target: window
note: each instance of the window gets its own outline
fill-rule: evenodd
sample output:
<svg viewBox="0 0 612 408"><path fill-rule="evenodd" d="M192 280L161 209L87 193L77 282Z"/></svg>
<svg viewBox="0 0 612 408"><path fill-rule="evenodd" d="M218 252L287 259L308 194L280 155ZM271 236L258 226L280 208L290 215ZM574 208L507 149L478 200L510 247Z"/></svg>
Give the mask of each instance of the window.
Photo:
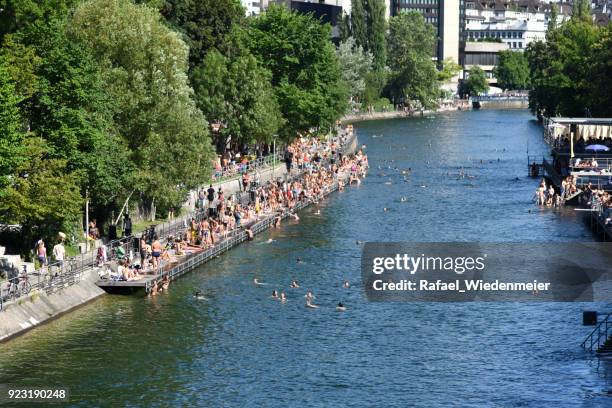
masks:
<svg viewBox="0 0 612 408"><path fill-rule="evenodd" d="M524 43L520 42L518 44L519 48L522 48L522 44Z"/></svg>

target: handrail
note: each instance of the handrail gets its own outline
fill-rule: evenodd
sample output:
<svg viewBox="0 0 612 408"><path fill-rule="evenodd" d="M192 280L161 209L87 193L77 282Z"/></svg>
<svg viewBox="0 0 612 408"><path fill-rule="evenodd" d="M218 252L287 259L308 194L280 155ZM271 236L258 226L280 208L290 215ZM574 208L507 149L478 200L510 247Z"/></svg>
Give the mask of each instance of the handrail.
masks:
<svg viewBox="0 0 612 408"><path fill-rule="evenodd" d="M612 327L612 322L610 322L612 315L610 311L602 321L600 321L590 334L584 340L580 346L592 352L593 350L593 346L596 345L598 350L601 345L601 339L604 338L604 343L609 337L608 333ZM605 323L605 329L602 333L602 327ZM586 346L587 342L589 342L589 347ZM597 332L597 336L595 339L594 336Z"/></svg>

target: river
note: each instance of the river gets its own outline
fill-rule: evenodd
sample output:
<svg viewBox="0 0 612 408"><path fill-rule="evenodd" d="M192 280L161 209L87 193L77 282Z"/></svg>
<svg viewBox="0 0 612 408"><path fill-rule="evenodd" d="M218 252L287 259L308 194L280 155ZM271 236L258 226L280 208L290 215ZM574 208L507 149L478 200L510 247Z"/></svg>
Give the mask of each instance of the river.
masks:
<svg viewBox="0 0 612 408"><path fill-rule="evenodd" d="M0 384L70 387L72 406L207 406L250 407L279 406L383 406L387 407L494 406L576 407L612 405L612 367L583 351L579 345L590 329L580 325L582 309L605 309L605 305L566 303L368 303L360 283L360 247L355 241L593 241L593 237L573 211L538 210L531 200L538 182L527 177L527 154L547 154L539 126L525 110L484 110L441 114L429 117L357 123L360 142L366 144L371 166L368 178L359 186L335 193L321 204L319 216L313 207L302 212L300 221L286 221L280 229L266 232L175 282L168 293L153 298L109 296L1 346ZM306 288L312 288L322 309L306 310L303 298ZM286 290L289 301L285 305L268 297L273 288ZM191 295L197 289L204 291L209 300L195 300ZM335 312L334 305L341 300L349 307L346 313ZM299 290L287 288L293 277L303 285ZM252 286L254 276L270 285L263 287ZM396 169L413 169L408 178ZM345 278L352 283L348 290L341 287Z"/></svg>

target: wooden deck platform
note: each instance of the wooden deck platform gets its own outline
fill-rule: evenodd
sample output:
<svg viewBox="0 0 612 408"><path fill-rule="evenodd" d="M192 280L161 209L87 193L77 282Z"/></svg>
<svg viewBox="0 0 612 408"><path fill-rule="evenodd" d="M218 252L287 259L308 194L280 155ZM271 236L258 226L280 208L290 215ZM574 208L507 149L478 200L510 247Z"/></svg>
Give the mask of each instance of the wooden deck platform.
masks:
<svg viewBox="0 0 612 408"><path fill-rule="evenodd" d="M268 229L279 215L283 219L289 217L289 210L284 212L270 214L261 219L243 227L231 231L226 238L210 248L181 257L178 262L162 264L162 270L154 275L147 276L139 280L129 281L118 281L103 279L97 281L96 285L110 293L125 294L129 294L141 291L148 293L155 282L161 280L166 273L171 281L227 251L237 245L248 240L248 235L245 230L246 227L250 228L254 235L258 234ZM305 200L296 204L294 211L298 211L313 203L309 200ZM336 182L326 190L323 195L326 196L338 189L338 182ZM342 176L348 179L348 174Z"/></svg>

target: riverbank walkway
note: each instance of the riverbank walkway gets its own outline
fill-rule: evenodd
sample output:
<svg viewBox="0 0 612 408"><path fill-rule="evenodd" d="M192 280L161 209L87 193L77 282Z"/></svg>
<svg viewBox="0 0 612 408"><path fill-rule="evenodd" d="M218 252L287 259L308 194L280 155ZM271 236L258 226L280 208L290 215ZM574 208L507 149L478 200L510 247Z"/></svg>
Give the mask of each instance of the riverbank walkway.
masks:
<svg viewBox="0 0 612 408"><path fill-rule="evenodd" d="M348 154L354 152L357 144L356 135L347 138L341 135L341 139L345 139L341 149L332 146L331 151L336 150L334 158L326 155L331 146L324 146L308 154L302 150L296 150L297 165L303 170L294 170L280 181L272 179L258 191L242 192L238 199L238 206L242 205L245 209L244 213L250 215L244 224L225 231L221 225L227 222L214 224L222 220L226 211L220 207L220 217L210 217L211 213L207 211L198 211L188 225L182 225L169 231L158 238L165 247L165 259L155 268L148 268L145 272L141 267L132 271L142 271L134 278L117 279L124 271L125 266L121 266L122 273L118 273L117 264L108 267L96 285L111 293L131 293L144 289L144 293L155 294L165 284L239 244L250 239L288 217L297 217L296 212L319 200L348 183L357 182L359 175L364 174L367 158L361 155L349 160ZM207 245L203 242L196 243L190 238L176 238L196 236L200 225L206 224L207 228L199 231L200 235L209 237L215 234L211 225L208 233L209 222L221 228L220 238L212 244ZM133 245L130 259L137 259L140 255L140 245ZM256 214L252 211L263 202L270 207ZM329 166L331 173L325 166L314 163L316 159ZM333 167L337 167L337 172L334 177ZM259 195L270 198L260 200Z"/></svg>

